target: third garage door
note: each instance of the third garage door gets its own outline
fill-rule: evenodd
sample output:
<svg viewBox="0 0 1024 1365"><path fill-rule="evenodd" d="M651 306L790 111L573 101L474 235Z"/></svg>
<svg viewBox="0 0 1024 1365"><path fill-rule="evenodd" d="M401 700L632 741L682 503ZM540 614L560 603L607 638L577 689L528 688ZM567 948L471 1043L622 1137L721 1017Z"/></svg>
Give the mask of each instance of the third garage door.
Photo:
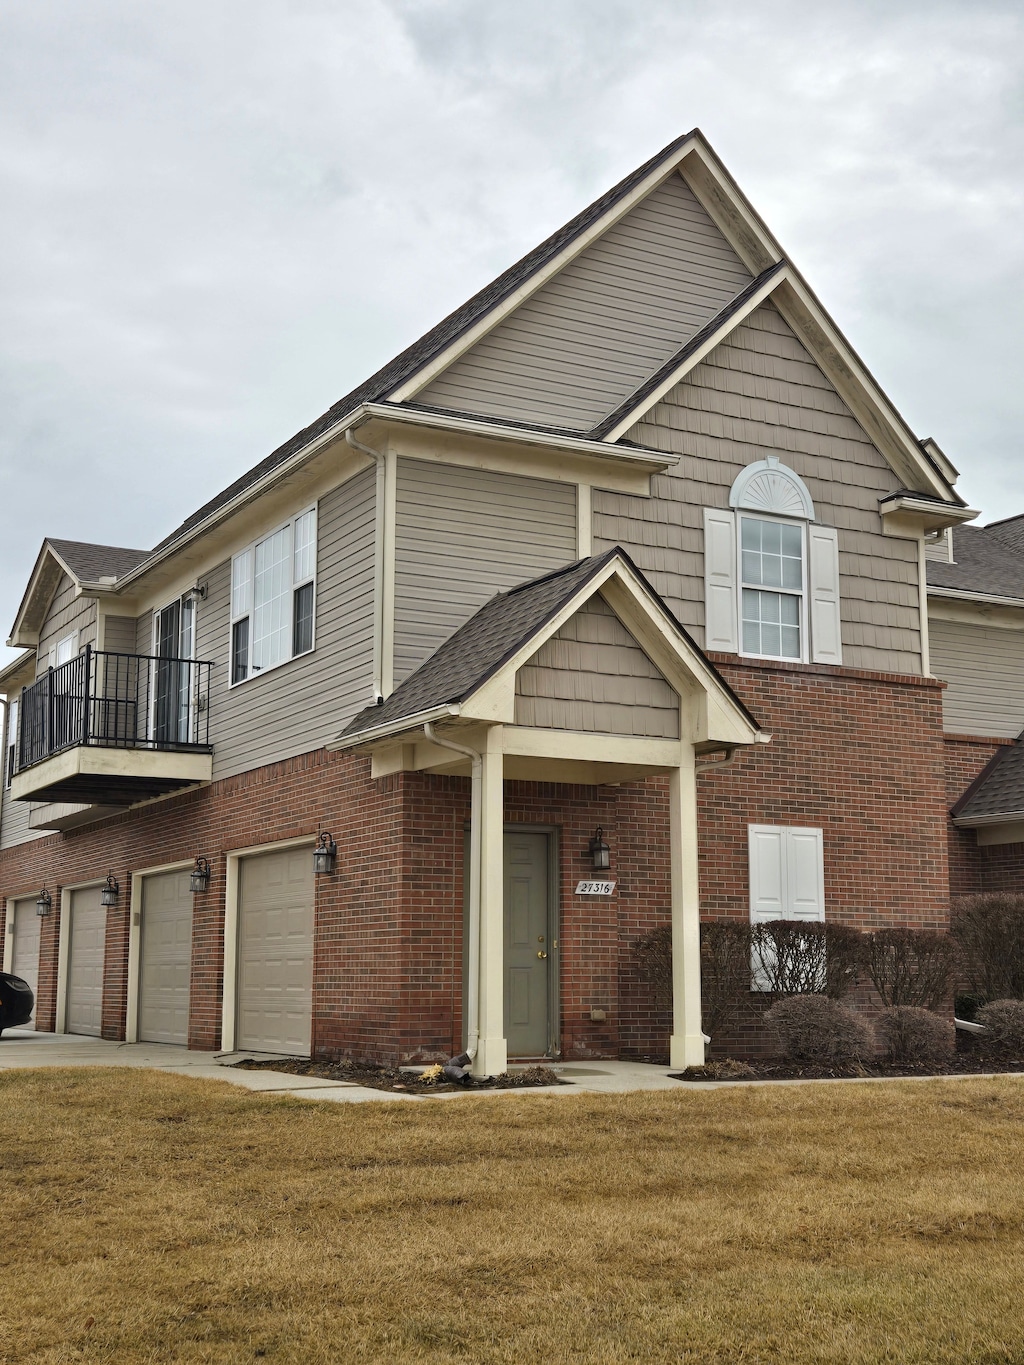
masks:
<svg viewBox="0 0 1024 1365"><path fill-rule="evenodd" d="M155 874L143 880L139 982L139 1040L187 1045L188 1036L192 924L192 902L189 870Z"/></svg>
<svg viewBox="0 0 1024 1365"><path fill-rule="evenodd" d="M101 887L71 891L70 902L69 953L68 965L66 1029L68 1033L99 1036L101 1032L101 1017L106 915L100 899Z"/></svg>
<svg viewBox="0 0 1024 1365"><path fill-rule="evenodd" d="M311 1048L313 930L313 882L311 850L306 847L247 857L240 862L239 883L238 1049L309 1056Z"/></svg>

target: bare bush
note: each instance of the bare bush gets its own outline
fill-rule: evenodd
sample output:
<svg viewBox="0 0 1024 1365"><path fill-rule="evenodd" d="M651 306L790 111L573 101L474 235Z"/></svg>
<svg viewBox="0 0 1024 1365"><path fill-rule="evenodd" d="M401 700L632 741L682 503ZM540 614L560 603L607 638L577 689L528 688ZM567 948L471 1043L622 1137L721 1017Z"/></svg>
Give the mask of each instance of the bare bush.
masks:
<svg viewBox="0 0 1024 1365"><path fill-rule="evenodd" d="M735 1018L741 1001L751 990L751 927L748 920L718 920L701 923L702 1025L705 1033L712 1036L726 1028Z"/></svg>
<svg viewBox="0 0 1024 1365"><path fill-rule="evenodd" d="M818 994L841 999L855 983L863 955L863 936L859 931L840 925L775 919L753 926L751 934L751 967L755 989L780 996Z"/></svg>
<svg viewBox="0 0 1024 1365"><path fill-rule="evenodd" d="M979 1035L979 1041L986 1052L1017 1058L1024 1056L1024 1001L1013 999L997 999L983 1006L977 1013L977 1021L989 1030L988 1035Z"/></svg>
<svg viewBox="0 0 1024 1365"><path fill-rule="evenodd" d="M988 1001L1024 998L1024 895L996 893L954 898L952 903L950 933L956 945L960 984L969 994L979 996Z"/></svg>
<svg viewBox="0 0 1024 1365"><path fill-rule="evenodd" d="M820 994L807 994L782 999L766 1012L765 1017L777 1040L781 1056L790 1061L825 1065L857 1061L870 1055L874 1049L873 1032L865 1020L835 1000Z"/></svg>
<svg viewBox="0 0 1024 1365"><path fill-rule="evenodd" d="M928 1010L938 1009L948 1001L952 988L954 964L954 943L950 936L939 932L902 928L885 928L864 936L865 966L874 987L886 1007L916 1007Z"/></svg>
<svg viewBox="0 0 1024 1365"><path fill-rule="evenodd" d="M671 926L665 924L634 940L633 953L638 962L640 979L652 987L651 993L657 1004L667 1007L672 1004L672 935Z"/></svg>
<svg viewBox="0 0 1024 1365"><path fill-rule="evenodd" d="M876 1026L878 1037L889 1060L899 1063L924 1062L939 1062L949 1060L955 1050L955 1028L951 1022L925 1008L909 1005L895 1005L881 1012Z"/></svg>

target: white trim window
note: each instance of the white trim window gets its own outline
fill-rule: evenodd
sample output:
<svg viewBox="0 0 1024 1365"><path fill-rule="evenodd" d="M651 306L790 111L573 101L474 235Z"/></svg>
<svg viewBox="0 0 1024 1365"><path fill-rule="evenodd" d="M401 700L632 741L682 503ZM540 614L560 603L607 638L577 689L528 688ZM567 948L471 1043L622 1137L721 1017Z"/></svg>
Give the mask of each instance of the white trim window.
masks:
<svg viewBox="0 0 1024 1365"><path fill-rule="evenodd" d="M232 686L271 669L314 649L316 555L317 545L317 508L311 507L232 558L231 571L231 613L230 674Z"/></svg>
<svg viewBox="0 0 1024 1365"><path fill-rule="evenodd" d="M21 701L17 698L11 698L6 708L7 718L7 727L4 770L4 788L9 789L11 785L16 763L16 755L18 736L18 720Z"/></svg>
<svg viewBox="0 0 1024 1365"><path fill-rule="evenodd" d="M705 508L705 647L709 650L771 660L840 664L842 660L837 530L817 524L811 496L800 478L772 456L743 469L730 490L729 509Z"/></svg>

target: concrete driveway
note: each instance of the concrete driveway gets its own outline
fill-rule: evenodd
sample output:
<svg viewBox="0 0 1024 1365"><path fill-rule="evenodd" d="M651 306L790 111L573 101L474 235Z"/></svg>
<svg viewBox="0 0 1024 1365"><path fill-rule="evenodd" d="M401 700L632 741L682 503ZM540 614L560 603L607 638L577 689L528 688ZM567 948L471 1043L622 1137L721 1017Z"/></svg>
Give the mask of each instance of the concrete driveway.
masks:
<svg viewBox="0 0 1024 1365"><path fill-rule="evenodd" d="M464 1097L524 1094L570 1095L574 1093L620 1093L643 1090L681 1089L679 1082L669 1079L670 1068L641 1063L610 1061L551 1063L551 1069L571 1084L526 1091L463 1090L431 1096L400 1095L343 1082L267 1070L235 1070L228 1064L246 1057L265 1057L265 1054L199 1052L176 1046L150 1043L130 1044L77 1035L62 1035L9 1028L0 1038L0 1070L43 1067L118 1066L149 1068L187 1076L230 1083L252 1091L288 1094L300 1099L346 1102L368 1101L419 1102L425 1099L455 1099Z"/></svg>

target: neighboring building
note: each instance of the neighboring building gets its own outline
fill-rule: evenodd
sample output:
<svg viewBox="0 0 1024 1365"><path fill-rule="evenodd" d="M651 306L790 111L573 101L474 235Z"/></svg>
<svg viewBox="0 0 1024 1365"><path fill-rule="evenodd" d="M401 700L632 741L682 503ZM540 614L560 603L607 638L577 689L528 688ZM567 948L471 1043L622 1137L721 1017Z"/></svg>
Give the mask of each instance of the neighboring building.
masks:
<svg viewBox="0 0 1024 1365"><path fill-rule="evenodd" d="M668 146L149 551L44 541L10 638L26 652L0 676L10 704L0 828L0 892L6 899L5 965L38 980L37 1027L216 1048L413 1060L474 1048L477 1071L499 1071L509 1055L702 1057L698 917L833 919L859 926L948 924L951 846L956 889L1000 883L1024 850L950 827L949 806L1024 723L1016 652L1024 623L1024 556L1009 524L976 532L941 449L914 436L697 131ZM670 1017L651 999L632 952L637 936L671 922L676 992ZM314 878L312 850L321 829L338 843L335 871ZM209 886L189 892L194 859L209 861ZM111 906L100 895L108 872L120 886ZM53 909L35 915L43 885Z"/></svg>

